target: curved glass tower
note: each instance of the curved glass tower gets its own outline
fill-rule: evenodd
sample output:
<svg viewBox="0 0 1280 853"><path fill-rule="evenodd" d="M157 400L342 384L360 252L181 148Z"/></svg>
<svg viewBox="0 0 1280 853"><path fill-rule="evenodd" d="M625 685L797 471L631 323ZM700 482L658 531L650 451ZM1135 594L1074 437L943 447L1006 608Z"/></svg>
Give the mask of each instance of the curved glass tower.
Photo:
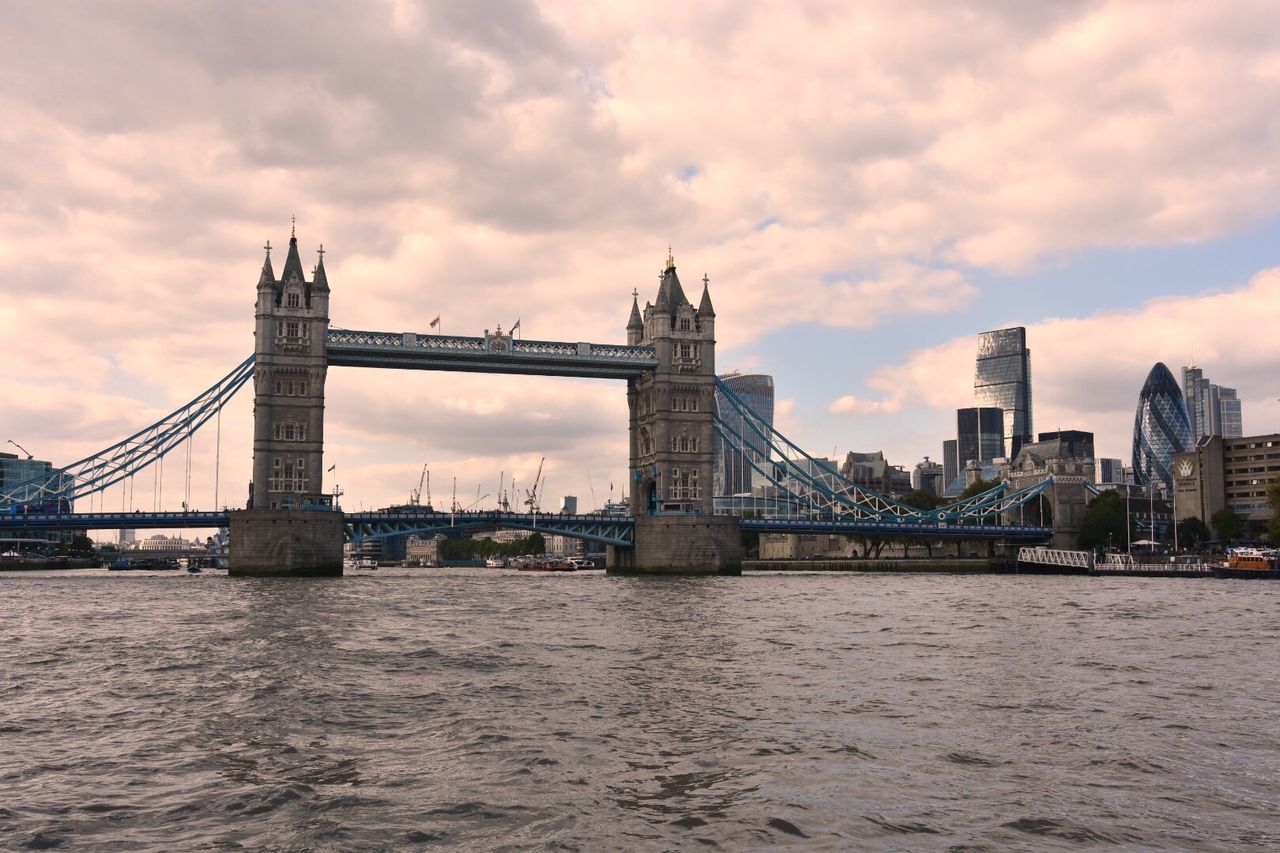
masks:
<svg viewBox="0 0 1280 853"><path fill-rule="evenodd" d="M1153 484L1164 489L1167 495L1173 495L1172 455L1192 448L1191 426L1182 390L1165 364L1157 362L1151 370L1140 393L1135 418L1133 440L1132 461L1135 479L1139 485Z"/></svg>
<svg viewBox="0 0 1280 853"><path fill-rule="evenodd" d="M714 438L716 495L733 495L750 494L752 490L754 470L747 462L747 457L763 469L770 456L766 443L745 426L741 415L722 398L721 391L716 390L716 414L730 426L732 431L743 436L742 447L728 446L718 434ZM771 375L730 373L719 377L736 396L752 410L765 425L772 426L774 410L774 379Z"/></svg>

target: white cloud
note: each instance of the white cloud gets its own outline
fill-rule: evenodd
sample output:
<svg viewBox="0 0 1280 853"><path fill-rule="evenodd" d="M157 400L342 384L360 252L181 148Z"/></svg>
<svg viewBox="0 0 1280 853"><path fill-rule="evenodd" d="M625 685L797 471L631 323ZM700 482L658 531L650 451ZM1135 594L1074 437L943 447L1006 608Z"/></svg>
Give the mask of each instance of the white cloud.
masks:
<svg viewBox="0 0 1280 853"><path fill-rule="evenodd" d="M57 419L43 455L59 460L118 438L101 419L145 419L187 400L251 350L252 299L263 240L280 240L292 213L308 253L326 243L336 326L420 331L439 313L453 334L520 319L529 338L621 340L632 286L651 299L668 241L689 285L710 274L721 346L736 347L800 321L857 329L968 306L978 294L970 269L1018 271L1098 246L1164 246L1231 233L1277 212L1280 193L1278 101L1280 8L1272 3L955 4L947 2L622 4L508 3L493 7L440 3L314 8L304 3L261 6L114 4L55 14L29 3L0 9L6 133L0 134L0 321L5 329L5 400L0 426L17 436ZM626 465L617 387L575 386L572 392L513 381L413 401L443 414L454 399L468 403L432 421L433 442L481 471L531 457L539 441L575 462L617 470ZM973 353L956 344L872 375L883 400L846 398L833 411L891 415L916 398L935 408L962 402ZM395 397L398 387L367 376L360 404L334 403L334 444L413 473L397 409L373 391ZM487 434L487 422L520 417L519 396L537 393L575 416L547 413L546 439ZM371 504L405 492L373 475L357 484ZM1186 339L1202 317L1168 317L1167 332ZM245 450L226 479L247 479ZM1051 365L1036 344L1037 379Z"/></svg>

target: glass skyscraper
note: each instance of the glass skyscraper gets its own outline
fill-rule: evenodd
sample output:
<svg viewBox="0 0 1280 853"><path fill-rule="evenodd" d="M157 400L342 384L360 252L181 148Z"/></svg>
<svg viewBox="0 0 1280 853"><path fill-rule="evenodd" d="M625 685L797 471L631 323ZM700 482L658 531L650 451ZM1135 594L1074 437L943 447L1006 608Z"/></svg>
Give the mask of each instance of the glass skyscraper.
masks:
<svg viewBox="0 0 1280 853"><path fill-rule="evenodd" d="M718 388L716 394L716 413L732 433L740 434L743 440L739 446L728 445L718 434L714 437L715 459L715 495L747 495L752 492L754 470L748 460L752 461L763 470L768 470L769 451L766 442L744 424L741 415L724 397ZM772 426L774 411L774 384L772 376L761 374L743 374L733 373L719 377L740 400L757 415L763 425Z"/></svg>
<svg viewBox="0 0 1280 853"><path fill-rule="evenodd" d="M958 469L962 469L969 461L989 462L1004 455L1004 410L994 407L970 407L957 410L957 455Z"/></svg>
<svg viewBox="0 0 1280 853"><path fill-rule="evenodd" d="M1173 494L1172 454L1186 451L1194 445L1190 421L1182 390L1165 364L1157 362L1151 370L1141 390L1135 416L1132 457L1135 482L1139 485L1151 484L1164 489L1169 496Z"/></svg>
<svg viewBox="0 0 1280 853"><path fill-rule="evenodd" d="M1217 385L1205 378L1200 368L1193 366L1182 368L1182 390L1187 410L1193 439L1211 435L1221 435L1225 437L1241 437L1243 433L1241 408L1236 389Z"/></svg>
<svg viewBox="0 0 1280 853"><path fill-rule="evenodd" d="M1013 327L980 333L978 344L974 388L976 405L980 407L994 407L1003 410L1003 454L1012 460L1024 443L1031 442L1033 433L1030 353L1026 346L1026 332L1024 327Z"/></svg>

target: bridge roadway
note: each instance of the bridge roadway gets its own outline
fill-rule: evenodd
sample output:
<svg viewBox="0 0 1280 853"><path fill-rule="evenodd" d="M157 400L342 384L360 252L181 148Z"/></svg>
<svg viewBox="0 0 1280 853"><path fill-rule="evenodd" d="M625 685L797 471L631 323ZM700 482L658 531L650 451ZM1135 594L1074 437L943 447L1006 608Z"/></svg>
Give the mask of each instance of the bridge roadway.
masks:
<svg viewBox="0 0 1280 853"><path fill-rule="evenodd" d="M410 332L379 332L329 329L326 336L326 355L329 366L346 366L457 371L615 379L631 379L658 366L654 347L579 342L573 343L513 339L507 336L485 338L417 334Z"/></svg>
<svg viewBox="0 0 1280 853"><path fill-rule="evenodd" d="M455 530L459 533L488 528L518 529L565 536L630 548L634 539L634 520L625 516L536 514L493 511L451 513L425 510L418 512L361 512L344 514L347 539L367 539L420 533L424 535ZM740 520L744 532L804 534L870 535L1015 541L1031 543L1046 541L1052 534L1051 528L1019 525L925 525L908 520L882 521L747 517ZM229 510L174 512L114 512L12 515L0 515L0 530L63 530L216 528L229 526Z"/></svg>

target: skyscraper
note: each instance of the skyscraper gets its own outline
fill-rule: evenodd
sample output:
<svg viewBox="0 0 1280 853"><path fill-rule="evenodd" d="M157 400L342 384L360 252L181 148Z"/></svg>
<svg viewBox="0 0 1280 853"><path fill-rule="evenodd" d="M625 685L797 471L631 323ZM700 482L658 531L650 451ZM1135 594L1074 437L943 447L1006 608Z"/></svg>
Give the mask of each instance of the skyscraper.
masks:
<svg viewBox="0 0 1280 853"><path fill-rule="evenodd" d="M1030 354L1026 346L1025 327L1012 327L981 333L978 341L974 388L975 402L979 407L996 407L1003 410L1003 455L1013 458L1023 443L1031 441L1033 436Z"/></svg>
<svg viewBox="0 0 1280 853"><path fill-rule="evenodd" d="M956 427L958 468L962 468L969 461L989 462L1005 454L1004 411L996 407L970 407L957 410L957 422Z"/></svg>
<svg viewBox="0 0 1280 853"><path fill-rule="evenodd" d="M959 464L958 439L950 439L943 442L943 486L944 490L959 474L960 469Z"/></svg>
<svg viewBox="0 0 1280 853"><path fill-rule="evenodd" d="M730 427L732 432L742 435L742 445L737 447L729 445L717 434L714 438L715 462L715 494L720 495L748 494L752 491L754 469L751 462L765 470L769 454L765 441L743 423L743 418L717 387L715 394L717 415ZM772 426L774 410L774 385L772 376L761 374L747 374L731 373L720 377L721 381L768 426Z"/></svg>
<svg viewBox="0 0 1280 853"><path fill-rule="evenodd" d="M1164 363L1156 363L1148 375L1140 393L1135 417L1132 455L1135 480L1138 485L1153 484L1172 496L1173 490L1172 454L1184 452L1193 446L1190 422L1182 392L1173 376Z"/></svg>
<svg viewBox="0 0 1280 853"><path fill-rule="evenodd" d="M1201 369L1193 365L1182 369L1182 390L1187 411L1193 440L1203 436L1220 435L1227 437L1239 437L1243 435L1241 406L1235 389L1217 385L1205 378Z"/></svg>

